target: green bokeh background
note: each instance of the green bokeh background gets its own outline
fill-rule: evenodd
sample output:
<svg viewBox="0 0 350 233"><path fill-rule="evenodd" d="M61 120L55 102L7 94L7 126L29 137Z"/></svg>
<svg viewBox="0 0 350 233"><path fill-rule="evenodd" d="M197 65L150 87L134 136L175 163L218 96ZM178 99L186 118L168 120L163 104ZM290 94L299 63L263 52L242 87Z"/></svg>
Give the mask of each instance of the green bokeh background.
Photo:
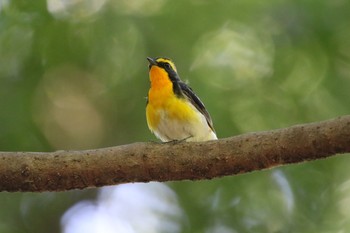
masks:
<svg viewBox="0 0 350 233"><path fill-rule="evenodd" d="M50 151L64 149L86 149L120 145L134 142L156 140L147 128L145 117L145 104L149 83L146 57L166 56L174 60L181 77L188 82L203 101L211 114L217 134L221 138L253 131L267 130L290 126L294 124L318 121L350 113L350 2L342 0L299 1L216 1L178 0L110 1L106 0L76 1L50 0L46 1L0 0L0 151ZM197 182L172 182L168 184L176 193L184 215L180 223L184 232L350 232L350 169L348 156L339 156L329 159L237 176ZM97 190L56 193L0 193L0 232L61 232L60 218L69 207L81 200L94 198Z"/></svg>

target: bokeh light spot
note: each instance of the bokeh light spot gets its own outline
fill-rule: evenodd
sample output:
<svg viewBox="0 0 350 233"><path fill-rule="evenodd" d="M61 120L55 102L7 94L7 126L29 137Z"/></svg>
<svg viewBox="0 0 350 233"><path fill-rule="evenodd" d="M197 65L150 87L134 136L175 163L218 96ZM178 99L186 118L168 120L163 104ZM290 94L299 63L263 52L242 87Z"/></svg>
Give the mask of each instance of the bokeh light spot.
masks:
<svg viewBox="0 0 350 233"><path fill-rule="evenodd" d="M239 82L244 82L244 80L252 80L270 76L273 72L272 65L274 53L273 43L268 35L260 33L249 26L235 23L225 25L220 29L204 34L195 47L195 58L191 69L199 69L206 73L212 73L213 75L211 80L215 85L219 85L225 89L234 85L239 85Z"/></svg>
<svg viewBox="0 0 350 233"><path fill-rule="evenodd" d="M47 3L47 7L49 12L55 17L60 19L65 18L75 20L80 20L85 19L92 16L100 11L104 4L105 4L106 0L48 0Z"/></svg>
<svg viewBox="0 0 350 233"><path fill-rule="evenodd" d="M111 3L114 7L116 11L122 14L129 15L143 16L147 16L155 14L159 12L167 1L165 0L145 0L133 1L125 0L122 0L118 1L112 1Z"/></svg>
<svg viewBox="0 0 350 233"><path fill-rule="evenodd" d="M33 114L37 123L52 146L58 149L76 149L80 148L84 149L96 147L104 136L105 128L103 119L93 101L93 96L100 87L99 83L89 74L70 66L64 66L48 71L45 75L38 87L34 104Z"/></svg>
<svg viewBox="0 0 350 233"><path fill-rule="evenodd" d="M23 67L23 64L26 60L30 54L32 47L33 31L31 28L23 26L12 26L3 31L0 34L0 78L9 78L18 77Z"/></svg>
<svg viewBox="0 0 350 233"><path fill-rule="evenodd" d="M162 232L165 233L175 233L180 232L181 228L179 222L182 215L182 211L178 205L176 195L167 185L160 183L153 182L145 184L140 183L130 184L125 184L112 187L106 187L101 189L96 202L83 201L70 208L62 217L61 222L65 233L79 233L112 232L135 233L141 232L146 233Z"/></svg>

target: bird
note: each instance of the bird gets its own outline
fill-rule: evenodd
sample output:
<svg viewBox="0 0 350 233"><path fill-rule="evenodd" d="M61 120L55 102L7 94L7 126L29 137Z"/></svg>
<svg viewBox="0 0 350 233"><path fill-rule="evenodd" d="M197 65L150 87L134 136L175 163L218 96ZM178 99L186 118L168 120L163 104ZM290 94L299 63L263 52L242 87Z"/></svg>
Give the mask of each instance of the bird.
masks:
<svg viewBox="0 0 350 233"><path fill-rule="evenodd" d="M170 58L160 57L155 58L147 57L149 64L149 70L150 88L148 92L146 107L146 118L148 127L155 136L163 142L181 141L194 142L213 140L218 139L214 129L212 120L209 113L203 103L190 87L184 82L180 78L174 63Z"/></svg>

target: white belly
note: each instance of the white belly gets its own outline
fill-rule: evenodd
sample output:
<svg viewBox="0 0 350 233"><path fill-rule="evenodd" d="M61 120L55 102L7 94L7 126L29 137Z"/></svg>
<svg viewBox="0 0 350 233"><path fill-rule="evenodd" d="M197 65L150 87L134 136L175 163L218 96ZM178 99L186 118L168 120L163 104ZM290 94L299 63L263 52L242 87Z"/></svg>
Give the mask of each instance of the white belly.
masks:
<svg viewBox="0 0 350 233"><path fill-rule="evenodd" d="M166 142L175 140L198 141L202 141L213 140L218 139L216 135L209 126L204 116L196 110L197 114L197 120L185 121L177 119L169 119L167 112L163 110L159 110L158 114L160 115L160 120L156 130L154 130L154 133L161 141Z"/></svg>

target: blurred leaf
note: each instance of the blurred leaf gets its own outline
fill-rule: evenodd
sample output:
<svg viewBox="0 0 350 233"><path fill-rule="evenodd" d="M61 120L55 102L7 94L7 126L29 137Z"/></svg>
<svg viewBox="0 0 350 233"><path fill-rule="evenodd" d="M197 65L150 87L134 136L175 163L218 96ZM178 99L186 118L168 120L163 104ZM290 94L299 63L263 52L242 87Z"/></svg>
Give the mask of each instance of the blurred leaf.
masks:
<svg viewBox="0 0 350 233"><path fill-rule="evenodd" d="M77 1L50 0L45 1L1 0L0 8L0 150L33 150L37 151L80 148L87 149L155 139L147 128L145 117L145 105L148 88L147 56L165 56L173 59L183 80L187 81L204 102L212 117L219 137L227 137L246 132L279 128L294 124L321 120L349 113L350 99L350 13L350 3L346 1L222 1L149 1L109 1L105 0ZM173 182L168 184L175 192L182 217L175 219L181 226L173 231L193 232L349 232L349 174L346 155L335 158L238 176L198 182ZM73 191L75 192L33 194L1 193L0 232L60 232L60 218L72 205L82 200L97 206L93 191Z"/></svg>

